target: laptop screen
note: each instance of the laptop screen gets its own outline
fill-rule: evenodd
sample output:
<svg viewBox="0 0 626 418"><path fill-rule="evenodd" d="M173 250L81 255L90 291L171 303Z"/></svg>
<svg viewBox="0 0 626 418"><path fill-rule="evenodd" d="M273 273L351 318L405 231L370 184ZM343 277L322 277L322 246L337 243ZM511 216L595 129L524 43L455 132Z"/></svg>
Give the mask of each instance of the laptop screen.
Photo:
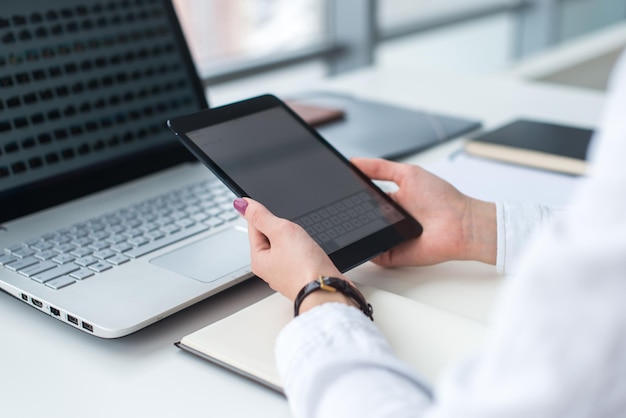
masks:
<svg viewBox="0 0 626 418"><path fill-rule="evenodd" d="M194 161L165 126L166 119L208 107L206 99L170 0L65 0L52 2L45 0L21 0L4 3L0 18L0 223L186 161Z"/></svg>

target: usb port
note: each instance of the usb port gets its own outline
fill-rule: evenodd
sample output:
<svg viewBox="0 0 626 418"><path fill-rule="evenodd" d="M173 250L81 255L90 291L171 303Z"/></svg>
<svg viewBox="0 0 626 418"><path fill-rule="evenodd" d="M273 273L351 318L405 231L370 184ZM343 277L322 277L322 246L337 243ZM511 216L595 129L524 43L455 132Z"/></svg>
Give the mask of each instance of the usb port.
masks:
<svg viewBox="0 0 626 418"><path fill-rule="evenodd" d="M67 316L67 320L72 323L78 326L79 321L78 320L77 318L73 316L68 314Z"/></svg>
<svg viewBox="0 0 626 418"><path fill-rule="evenodd" d="M31 300L32 304L40 308L44 307L43 306L43 303L41 301L31 298Z"/></svg>
<svg viewBox="0 0 626 418"><path fill-rule="evenodd" d="M60 312L59 309L58 309L54 307L50 306L50 308L49 308L51 313L55 316L60 316Z"/></svg>
<svg viewBox="0 0 626 418"><path fill-rule="evenodd" d="M90 332L93 332L93 326L90 324L83 321L82 323L82 327L86 330Z"/></svg>

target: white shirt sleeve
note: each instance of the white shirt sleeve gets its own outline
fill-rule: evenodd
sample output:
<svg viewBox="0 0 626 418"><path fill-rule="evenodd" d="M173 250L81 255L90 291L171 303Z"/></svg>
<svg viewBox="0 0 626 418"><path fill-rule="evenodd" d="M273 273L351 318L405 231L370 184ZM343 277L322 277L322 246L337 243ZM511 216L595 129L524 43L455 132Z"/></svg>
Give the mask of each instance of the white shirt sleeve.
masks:
<svg viewBox="0 0 626 418"><path fill-rule="evenodd" d="M355 417L378 416L408 417L430 405L430 388L421 381L419 377L395 357L388 343L373 322L357 309L343 304L329 303L314 308L291 321L282 331L277 340L276 349L277 364L290 405L296 417Z"/></svg>
<svg viewBox="0 0 626 418"><path fill-rule="evenodd" d="M498 272L510 275L515 274L519 259L535 235L545 228L553 218L554 211L547 207L542 205L538 205L506 202L496 202L497 226L497 250L496 267Z"/></svg>
<svg viewBox="0 0 626 418"><path fill-rule="evenodd" d="M439 418L596 417L623 416L626 406L626 311L624 303L626 291L626 119L623 115L626 104L626 62L622 58L615 73L602 128L596 135L600 145L593 150L592 172L581 188L570 209L544 229L519 261L517 275L506 280L494 312L490 333L481 351L447 371L432 394L419 377L398 361L374 324L356 309L338 304L325 304L301 315L283 330L277 342L277 362L293 412L298 417L435 417ZM507 241L505 249L511 251Z"/></svg>

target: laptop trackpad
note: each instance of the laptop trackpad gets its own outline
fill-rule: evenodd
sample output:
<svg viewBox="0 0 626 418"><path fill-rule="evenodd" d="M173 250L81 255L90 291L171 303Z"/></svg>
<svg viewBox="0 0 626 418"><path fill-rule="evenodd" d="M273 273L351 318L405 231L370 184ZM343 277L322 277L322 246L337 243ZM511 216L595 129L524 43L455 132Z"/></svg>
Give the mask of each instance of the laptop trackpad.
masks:
<svg viewBox="0 0 626 418"><path fill-rule="evenodd" d="M151 263L202 282L211 282L237 271L250 265L249 244L246 230L232 228L188 245L151 260Z"/></svg>

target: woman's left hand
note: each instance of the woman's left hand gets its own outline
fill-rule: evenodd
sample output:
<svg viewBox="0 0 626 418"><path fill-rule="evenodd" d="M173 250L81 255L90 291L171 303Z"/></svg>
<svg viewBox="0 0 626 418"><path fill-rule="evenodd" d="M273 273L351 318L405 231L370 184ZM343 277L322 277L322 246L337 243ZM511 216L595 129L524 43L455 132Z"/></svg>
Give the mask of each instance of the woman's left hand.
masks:
<svg viewBox="0 0 626 418"><path fill-rule="evenodd" d="M321 275L345 278L339 271L319 245L310 237L302 227L290 221L275 216L261 204L249 198L239 198L234 201L234 206L245 218L248 222L248 230L251 253L251 266L254 273L265 281L274 289L293 301L301 289L308 283L316 279Z"/></svg>

